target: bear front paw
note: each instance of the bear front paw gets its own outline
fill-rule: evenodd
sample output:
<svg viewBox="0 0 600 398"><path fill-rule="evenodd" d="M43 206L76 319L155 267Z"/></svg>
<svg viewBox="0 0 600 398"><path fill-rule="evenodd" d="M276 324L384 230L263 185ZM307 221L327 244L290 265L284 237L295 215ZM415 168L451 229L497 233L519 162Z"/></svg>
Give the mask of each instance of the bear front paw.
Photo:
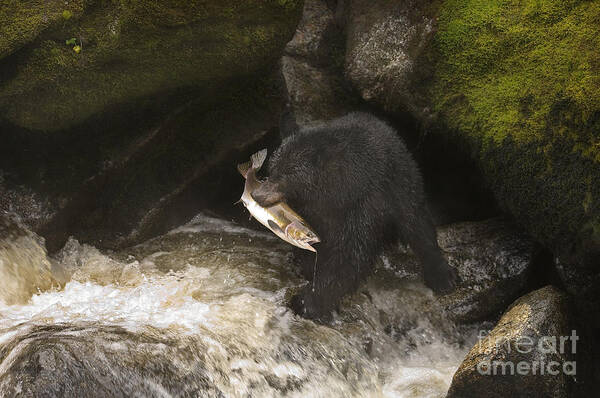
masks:
<svg viewBox="0 0 600 398"><path fill-rule="evenodd" d="M321 301L312 290L311 288L305 288L299 293L293 296L290 302L290 306L294 313L305 318L325 323L331 320L331 311L327 310L321 305Z"/></svg>
<svg viewBox="0 0 600 398"><path fill-rule="evenodd" d="M456 287L459 281L458 273L455 269L446 264L442 264L444 265L425 273L424 277L426 285L430 288L437 294L447 294L453 291Z"/></svg>

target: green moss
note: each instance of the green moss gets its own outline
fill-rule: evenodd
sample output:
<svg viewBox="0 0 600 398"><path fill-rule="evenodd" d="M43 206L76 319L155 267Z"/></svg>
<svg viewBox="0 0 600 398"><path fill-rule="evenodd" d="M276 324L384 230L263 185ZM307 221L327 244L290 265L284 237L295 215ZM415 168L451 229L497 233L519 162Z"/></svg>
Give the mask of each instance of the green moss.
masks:
<svg viewBox="0 0 600 398"><path fill-rule="evenodd" d="M584 126L600 111L600 37L597 30L600 25L600 2L580 1L505 1L449 0L441 8L436 44L440 57L435 95L437 109L447 114L452 127L484 139L490 138L495 142L500 142L510 135L518 142L529 142L546 137L548 128L561 128L552 124L552 113L557 103L568 101L574 105L573 121ZM583 135L580 131L566 128L553 133L564 135L573 141L573 148L592 158L600 157L600 141L597 135Z"/></svg>
<svg viewBox="0 0 600 398"><path fill-rule="evenodd" d="M73 15L71 11L68 10L64 10L61 15L65 20L69 20Z"/></svg>
<svg viewBox="0 0 600 398"><path fill-rule="evenodd" d="M572 0L508 0L496 1L474 0L448 0L441 4L438 16L438 30L432 47L436 73L429 90L436 108L447 126L470 145L474 157L479 159L483 171L501 204L540 240L562 253L576 254L581 246L600 248L594 228L585 227L600 223L600 65L600 1Z"/></svg>
<svg viewBox="0 0 600 398"><path fill-rule="evenodd" d="M78 18L76 26L59 24L43 33L45 39L12 60L17 66L18 73L4 84L0 83L0 115L17 125L33 129L54 130L68 127L102 111L105 107L157 93L186 88L201 88L208 85L214 85L236 76L253 73L276 62L282 48L293 33L301 12L301 1L254 0L247 2L225 1L194 1L172 0L159 2L147 0L115 0L97 3ZM65 37L76 37L84 43L80 55L64 45Z"/></svg>
<svg viewBox="0 0 600 398"><path fill-rule="evenodd" d="M44 29L62 19L69 19L75 14L80 13L83 9L83 0L75 0L68 3L67 8L65 8L65 3L60 1L34 0L29 1L9 0L5 0L0 7L0 59L1 59L14 52L33 39Z"/></svg>

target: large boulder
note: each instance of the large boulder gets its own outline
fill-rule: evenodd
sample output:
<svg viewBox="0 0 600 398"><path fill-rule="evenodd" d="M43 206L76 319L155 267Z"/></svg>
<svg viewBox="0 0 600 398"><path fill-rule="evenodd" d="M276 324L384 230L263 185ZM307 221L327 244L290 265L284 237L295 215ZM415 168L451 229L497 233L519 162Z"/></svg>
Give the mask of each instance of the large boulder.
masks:
<svg viewBox="0 0 600 398"><path fill-rule="evenodd" d="M188 340L185 345L179 344L170 334L152 330L144 333L133 333L119 326L77 325L62 324L58 325L33 325L27 328L28 335L17 329L0 348L0 359L12 358L0 375L0 390L4 396L22 396L26 397L47 396L58 397L125 396L138 396L155 397L179 394L185 396L224 397L223 393L209 378L202 358L205 347L198 347ZM175 363L185 363L185 373Z"/></svg>
<svg viewBox="0 0 600 398"><path fill-rule="evenodd" d="M434 45L437 58L432 100L446 125L457 132L457 136L469 143L498 199L534 236L552 247L563 261L589 260L600 252L600 186L596 183L600 177L600 152L597 133L600 126L600 54L596 51L600 43L600 37L597 33L597 21L600 16L600 5L596 2L573 1L525 2L521 6L493 5L467 1L445 2L439 12L437 32Z"/></svg>
<svg viewBox="0 0 600 398"><path fill-rule="evenodd" d="M451 293L440 298L441 303L452 318L456 321L464 323L485 320L499 313L525 290L530 282L539 248L529 237L506 220L500 219L491 219L480 222L466 222L440 228L438 232L438 241L450 265L457 269L461 280L458 288Z"/></svg>
<svg viewBox="0 0 600 398"><path fill-rule="evenodd" d="M457 270L460 280L457 289L446 295L439 297L436 304L445 309L449 318L458 323L464 324L493 319L526 290L531 278L539 248L529 237L506 220L498 218L477 222L466 222L453 224L438 228L438 242L449 264ZM414 278L420 276L421 265L418 259L409 251L400 248L386 251L385 262Z"/></svg>
<svg viewBox="0 0 600 398"><path fill-rule="evenodd" d="M409 112L421 118L428 118L430 111L427 99L419 88L426 73L427 69L423 59L434 32L434 16L431 1L412 0L397 2L382 0L352 0L348 2L345 70L347 78L359 92L363 99L375 103L388 112Z"/></svg>
<svg viewBox="0 0 600 398"><path fill-rule="evenodd" d="M96 117L73 130L47 133L0 129L0 187L0 210L17 212L30 228L45 238L49 252L59 250L71 234L84 242L112 248L133 244L161 233L193 216L200 209L208 207L230 214L238 214L242 211L233 205L243 190L243 180L234 166L247 160L252 153L265 147L273 147L277 140L277 126L282 100L279 80L273 75L262 78L244 77L219 91L218 96L188 98L181 106L170 106L159 112L152 112L142 106L125 108L130 114L113 114L109 117Z"/></svg>
<svg viewBox="0 0 600 398"><path fill-rule="evenodd" d="M455 374L447 398L477 397L481 396L492 397L571 397L578 369L574 354L582 349L577 332L573 330L569 316L570 310L567 296L551 285L524 296L511 305L491 332L473 347Z"/></svg>
<svg viewBox="0 0 600 398"><path fill-rule="evenodd" d="M132 102L151 96L161 96L182 89L207 89L217 87L229 79L254 73L272 64L279 58L281 50L293 33L300 16L302 2L294 0L259 0L247 2L223 1L140 1L130 2L49 0L28 2L11 1L0 9L2 24L0 28L0 116L15 125L37 130L59 130L75 125L111 106Z"/></svg>

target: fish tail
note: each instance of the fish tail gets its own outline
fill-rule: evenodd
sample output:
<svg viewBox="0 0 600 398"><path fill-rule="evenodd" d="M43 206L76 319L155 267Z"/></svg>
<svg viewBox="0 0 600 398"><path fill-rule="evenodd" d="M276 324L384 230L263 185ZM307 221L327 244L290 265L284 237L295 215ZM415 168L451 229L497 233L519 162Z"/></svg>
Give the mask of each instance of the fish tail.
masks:
<svg viewBox="0 0 600 398"><path fill-rule="evenodd" d="M243 163L237 165L237 168L241 175L245 178L247 178L248 171L249 171L252 166L252 162L250 161Z"/></svg>
<svg viewBox="0 0 600 398"><path fill-rule="evenodd" d="M262 166L266 158L267 154L267 149L265 148L257 152L251 156L251 162L252 166L255 170L259 170Z"/></svg>

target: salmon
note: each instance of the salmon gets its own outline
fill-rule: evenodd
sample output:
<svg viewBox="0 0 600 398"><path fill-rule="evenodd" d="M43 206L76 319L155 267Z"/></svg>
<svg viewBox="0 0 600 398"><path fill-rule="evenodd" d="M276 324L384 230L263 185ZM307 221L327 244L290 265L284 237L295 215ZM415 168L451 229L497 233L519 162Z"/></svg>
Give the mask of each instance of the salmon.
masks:
<svg viewBox="0 0 600 398"><path fill-rule="evenodd" d="M253 199L252 194L262 183L258 178L256 174L262 166L266 158L267 152L266 148L252 155L250 161L237 166L238 170L245 179L245 185L243 193L240 200L254 218L280 238L285 241L297 247L314 252L317 251L312 245L321 241L318 236L299 214L298 214L284 202L280 202L266 208L261 206Z"/></svg>

